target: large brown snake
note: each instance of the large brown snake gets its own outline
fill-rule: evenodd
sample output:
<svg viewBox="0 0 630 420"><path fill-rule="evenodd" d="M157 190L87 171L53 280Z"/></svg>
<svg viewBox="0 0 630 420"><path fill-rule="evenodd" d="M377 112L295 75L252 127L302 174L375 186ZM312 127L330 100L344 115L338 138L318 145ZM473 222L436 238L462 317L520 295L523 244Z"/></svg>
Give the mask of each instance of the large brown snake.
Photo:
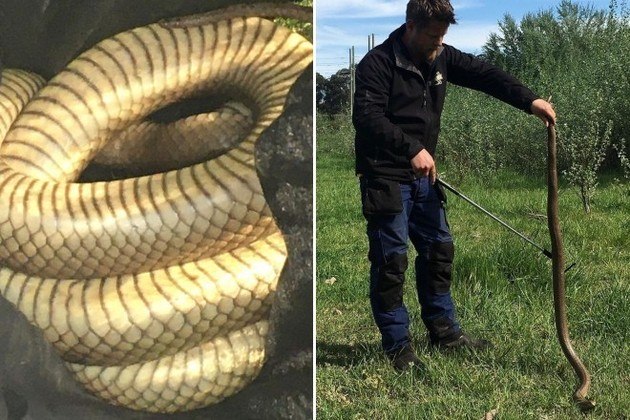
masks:
<svg viewBox="0 0 630 420"><path fill-rule="evenodd" d="M558 183L556 149L556 135L555 126L551 124L548 127L548 199L547 203L548 225L551 239L552 251L554 310L558 338L563 351L579 379L579 383L573 395L573 399L582 411L587 411L595 408L595 403L587 398L591 380L587 369L573 349L569 336L566 306L564 269L565 263L558 212Z"/></svg>
<svg viewBox="0 0 630 420"><path fill-rule="evenodd" d="M76 58L29 100L39 87L35 77L19 71L4 71L0 88L0 292L45 333L80 382L91 391L113 403L140 410L171 412L207 406L236 392L254 379L263 365L268 313L274 288L287 255L285 243L266 204L254 165L253 149L259 136L281 113L290 87L312 60L312 45L300 36L259 16L288 14L310 20L303 10L282 4L280 13L261 4L135 28L103 41ZM240 143L217 158L168 172L110 182L74 183L89 161L110 141L160 108L201 91L252 104L253 122Z"/></svg>

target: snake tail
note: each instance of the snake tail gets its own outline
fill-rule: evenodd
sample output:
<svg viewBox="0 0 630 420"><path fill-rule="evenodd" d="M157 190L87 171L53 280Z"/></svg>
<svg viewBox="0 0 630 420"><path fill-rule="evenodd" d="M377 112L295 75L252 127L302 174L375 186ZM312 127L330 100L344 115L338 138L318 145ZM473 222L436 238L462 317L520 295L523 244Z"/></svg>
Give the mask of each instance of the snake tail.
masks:
<svg viewBox="0 0 630 420"><path fill-rule="evenodd" d="M288 18L298 20L304 22L312 22L313 13L312 8L288 2L283 3L275 2L267 3L239 4L228 6L217 11L214 11L181 17L162 20L159 24L167 28L178 28L191 27L213 23L221 20L230 19L235 17Z"/></svg>

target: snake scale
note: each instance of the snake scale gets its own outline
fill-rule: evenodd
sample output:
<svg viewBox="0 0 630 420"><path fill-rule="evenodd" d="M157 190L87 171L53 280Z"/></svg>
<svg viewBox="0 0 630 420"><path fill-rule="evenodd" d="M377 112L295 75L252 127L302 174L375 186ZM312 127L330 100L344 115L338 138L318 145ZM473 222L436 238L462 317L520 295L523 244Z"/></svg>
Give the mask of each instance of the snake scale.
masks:
<svg viewBox="0 0 630 420"><path fill-rule="evenodd" d="M552 254L553 289L555 322L559 341L564 354L573 368L579 380L578 386L574 392L573 397L575 402L582 411L587 411L595 408L595 403L587 398L591 381L589 372L574 350L569 337L566 304L564 267L565 263L559 219L557 161L556 133L554 124L548 124L548 197L547 204L548 226L551 238Z"/></svg>
<svg viewBox="0 0 630 420"><path fill-rule="evenodd" d="M0 293L35 324L60 354L70 370L88 390L114 404L138 410L169 412L188 410L218 402L240 390L254 379L264 363L269 308L288 250L267 204L255 170L254 149L258 137L282 112L289 89L312 60L312 45L305 38L264 18L279 15L311 20L310 10L290 5L257 4L222 9L217 12L156 23L117 34L83 52L48 82L21 70L4 70L0 87L0 261ZM94 159L107 159L107 149L123 148L159 152L140 158L149 173L157 171L156 158L166 146L157 144L205 136L204 156L184 153L184 166L148 175L106 182L77 183L82 170ZM153 140L156 130L149 116L166 106L199 94L222 98L225 103L213 112L169 124L172 134Z"/></svg>

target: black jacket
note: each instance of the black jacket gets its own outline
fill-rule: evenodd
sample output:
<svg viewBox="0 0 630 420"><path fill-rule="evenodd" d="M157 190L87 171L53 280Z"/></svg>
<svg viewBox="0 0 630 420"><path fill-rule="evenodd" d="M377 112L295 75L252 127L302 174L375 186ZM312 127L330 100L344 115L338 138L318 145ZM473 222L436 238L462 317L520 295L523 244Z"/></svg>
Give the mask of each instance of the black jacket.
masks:
<svg viewBox="0 0 630 420"><path fill-rule="evenodd" d="M413 64L401 39L405 29L403 25L391 34L387 40L370 51L359 63L356 69L356 87L353 114L353 122L355 129L356 173L371 177L377 177L400 181L411 181L415 177L410 160L423 149L434 155L440 129L440 119L444 103L447 81L462 86L482 91L529 113L531 104L538 97L520 82L497 67L445 44L434 62L421 71Z"/></svg>

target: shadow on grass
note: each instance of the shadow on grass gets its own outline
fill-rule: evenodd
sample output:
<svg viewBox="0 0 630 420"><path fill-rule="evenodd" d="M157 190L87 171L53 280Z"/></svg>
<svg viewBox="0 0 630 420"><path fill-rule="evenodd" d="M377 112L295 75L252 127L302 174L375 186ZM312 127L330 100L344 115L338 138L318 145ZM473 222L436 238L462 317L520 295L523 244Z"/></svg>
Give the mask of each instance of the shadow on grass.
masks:
<svg viewBox="0 0 630 420"><path fill-rule="evenodd" d="M334 365L345 367L353 366L361 363L367 360L377 358L381 351L381 346L376 343L362 343L348 344L328 343L317 341L317 366Z"/></svg>

